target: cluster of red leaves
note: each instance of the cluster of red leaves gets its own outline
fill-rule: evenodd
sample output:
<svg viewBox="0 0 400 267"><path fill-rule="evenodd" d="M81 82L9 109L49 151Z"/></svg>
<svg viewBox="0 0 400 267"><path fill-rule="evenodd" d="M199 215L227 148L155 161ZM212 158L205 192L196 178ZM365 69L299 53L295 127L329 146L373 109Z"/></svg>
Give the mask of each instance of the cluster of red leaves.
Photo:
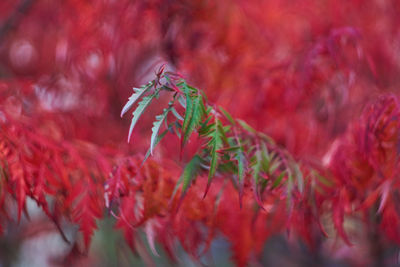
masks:
<svg viewBox="0 0 400 267"><path fill-rule="evenodd" d="M62 1L6 0L0 2L0 214L0 224L4 226L13 219L18 220L26 211L26 198L33 198L63 234L61 221L65 219L79 226L85 248L89 246L99 218L114 216L129 245L134 249L141 245L137 235L138 229L145 229L153 253L157 240L173 258L176 239L196 257L209 247L214 237L221 232L231 243L237 264L243 265L260 252L269 236L286 231L316 247L322 232L320 222L322 213L332 213L334 224L340 236L351 243L343 226L346 216L361 212L365 224L371 224L370 211L376 214L374 221L388 238L400 242L398 171L399 109L397 95L386 96L368 107L358 120L361 108L377 94L390 92L397 94L400 83L397 45L400 41L398 12L400 7L399 1L325 1L307 0L296 3L287 0L267 1L173 1L163 0L141 1ZM140 169L142 154L148 146L149 126L153 116L144 116L132 146L125 144L128 123L119 119L120 110L130 92L130 85L139 85L153 72L153 66L161 59L167 61L170 67L182 73L217 103L259 130L269 134L304 164L305 187L303 193L295 192L292 206L287 205L287 193L281 188L265 192L262 197L263 210L254 200L250 184L245 187L243 207L239 209L237 192L229 181L216 180L206 198L202 199L207 178L200 176L188 192L182 205L177 211L177 198L170 198L181 171L176 148L179 141L172 139L158 147L153 160ZM316 191L315 181L308 178L309 167L317 168L336 184L331 190ZM327 165L322 167L323 155L329 155Z"/></svg>
<svg viewBox="0 0 400 267"><path fill-rule="evenodd" d="M213 185L207 197L203 200L206 177L198 178L198 184L188 191L183 204L178 211L178 197L172 198L175 185L180 174L180 167L171 163L151 161L140 168L140 158L124 157L116 150L100 148L90 143L66 138L68 131L54 122L63 119L67 119L68 115L35 110L35 107L24 106L25 96L30 96L30 101L34 102L31 93L31 85L26 85L25 91L21 89L18 99L13 93L18 87L14 85L3 84L1 92L4 100L0 105L2 117L1 146L2 172L1 189L2 217L12 221L12 215L9 214L10 203L14 198L18 205L18 222L22 212L26 212L26 197L33 199L56 225L66 242L78 242L78 240L66 240L60 222L65 219L78 225L83 238L83 249L88 249L93 232L97 229L96 221L104 217L107 210L117 219L115 227L122 230L129 245L134 250L140 240L135 237L138 229L145 229L150 245L155 254L155 240L159 241L173 259L176 245L173 241L177 238L184 249L199 258L199 250L206 252L216 234L223 233L233 245L234 256L238 264L244 265L254 253L260 253L266 240L269 236L289 229L306 240L312 245L315 239L314 224L318 224L318 219L310 203L308 196L311 181L306 178L306 192L302 195L296 192L289 218L287 214L287 195L283 186L271 191L265 191L261 209L254 199L250 184L245 186L242 210L238 204L238 193L232 184L219 180Z"/></svg>
<svg viewBox="0 0 400 267"><path fill-rule="evenodd" d="M110 173L111 163L107 151L102 151L93 144L77 140L71 140L65 139L65 130L56 123L63 121L67 123L68 117L48 112L33 112L34 106L29 107L25 106L23 95L15 96L14 91L20 89L13 85L3 84L1 90L2 99L1 104L2 125L1 132L1 167L2 173L1 180L3 219L8 217L6 202L15 199L18 205L18 222L22 212L26 212L26 198L29 197L37 202L46 214L57 226L63 235L59 222L62 217L67 216L70 221L79 225L84 237L85 246L89 245L91 236L96 228L96 220L102 216L103 196L103 177ZM27 109L37 115L33 117L27 114ZM31 85L27 85L29 91Z"/></svg>
<svg viewBox="0 0 400 267"><path fill-rule="evenodd" d="M397 207L399 199L399 187L398 174L400 165L399 160L400 109L398 96L389 95L382 97L375 103L368 106L364 111L362 116L345 137L336 144L329 166L337 179L340 186L332 200L334 208L335 224L343 238L347 239L342 227L344 215L353 213L360 210L368 220L370 211L380 217L378 223L383 232L387 234L387 238L400 242L398 229L400 221L400 215Z"/></svg>

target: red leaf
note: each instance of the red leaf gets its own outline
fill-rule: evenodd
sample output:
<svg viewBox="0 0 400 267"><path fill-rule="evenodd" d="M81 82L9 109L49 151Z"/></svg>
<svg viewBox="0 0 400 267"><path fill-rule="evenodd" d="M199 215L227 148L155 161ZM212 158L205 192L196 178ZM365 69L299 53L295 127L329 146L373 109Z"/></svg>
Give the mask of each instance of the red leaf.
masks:
<svg viewBox="0 0 400 267"><path fill-rule="evenodd" d="M134 252L135 248L135 234L136 230L133 225L136 222L135 209L136 200L134 195L132 194L128 196L121 199L120 209L119 210L119 214L117 214L117 221L115 227L122 230L125 239L127 243Z"/></svg>
<svg viewBox="0 0 400 267"><path fill-rule="evenodd" d="M94 192L89 190L93 190L90 185L86 187L81 184L78 189L76 189L79 193L77 202L72 213L73 221L77 223L80 227L80 231L82 232L84 241L85 249L88 250L90 245L90 242L94 232L97 228L97 224L96 221L102 217L102 207L103 203L100 200L99 196Z"/></svg>
<svg viewBox="0 0 400 267"><path fill-rule="evenodd" d="M343 224L344 224L344 211L346 203L345 200L345 196L346 192L344 190L340 190L339 195L339 196L334 199L332 204L333 206L333 222L336 229L340 237L345 241L347 245L352 246L351 242L350 242L346 233L345 232Z"/></svg>

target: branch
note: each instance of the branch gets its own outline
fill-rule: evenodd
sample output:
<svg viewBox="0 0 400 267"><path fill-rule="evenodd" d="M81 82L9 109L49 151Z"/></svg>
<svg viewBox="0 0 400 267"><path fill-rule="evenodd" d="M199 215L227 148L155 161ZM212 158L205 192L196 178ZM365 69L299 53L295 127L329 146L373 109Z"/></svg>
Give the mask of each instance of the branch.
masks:
<svg viewBox="0 0 400 267"><path fill-rule="evenodd" d="M151 101L157 98L161 91L165 91L171 95L171 99L161 115L156 116L156 120L153 124L150 148L145 156L145 160L151 155L154 149L168 131L176 134L181 140L181 152L193 133L197 133L202 145L193 158L184 169L183 173L176 186L174 193L181 185L182 189L181 200L191 184L201 172L208 172L208 182L204 193L205 197L215 176L227 176L234 177L233 182L239 193L240 206L245 179L250 180L256 201L263 209L262 198L262 193L267 190L282 190L286 197L289 210L293 207L293 199L295 195L302 195L305 187L304 175L302 169L308 168L297 163L287 151L277 146L271 137L255 130L245 122L234 118L224 109L208 102L204 92L187 84L185 80L178 75L161 70L157 75L156 79L138 89L134 88L134 92L123 109L122 115L137 103L139 103L133 112L133 116L129 134L129 139L133 129L140 117L150 105ZM308 172L308 176L318 179L322 177L314 170ZM183 110L184 116L179 115L178 110ZM160 130L164 121L164 131Z"/></svg>

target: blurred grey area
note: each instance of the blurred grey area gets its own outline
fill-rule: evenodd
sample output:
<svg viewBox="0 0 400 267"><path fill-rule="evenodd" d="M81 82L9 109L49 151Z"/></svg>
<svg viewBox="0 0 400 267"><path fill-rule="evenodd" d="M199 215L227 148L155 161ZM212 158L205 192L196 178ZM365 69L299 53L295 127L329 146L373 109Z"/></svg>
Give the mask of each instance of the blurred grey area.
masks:
<svg viewBox="0 0 400 267"><path fill-rule="evenodd" d="M95 233L88 255L83 254L79 257L74 256L73 262L68 260L68 255L73 252L73 247L64 240L52 222L44 223L46 217L33 201L28 201L30 218L22 217L20 224L9 224L6 233L0 240L0 266L42 267L49 266L97 266L101 267L116 266L159 266L166 267L171 266L194 267L201 267L205 266L214 267L235 266L230 244L221 234L211 243L210 249L197 260L184 251L180 245L176 242L176 261L172 261L160 245L156 244L156 250L159 255L153 255L144 232L140 232L138 237L142 246L137 248L137 253L133 253L125 241L121 232L114 229L115 219L108 215L104 220L98 221L98 229ZM289 243L284 235L272 236L266 243L261 255L250 260L249 266L286 266L290 267L311 266L346 267L350 264L327 257L320 247L318 251L311 251L304 243L294 246ZM78 235L76 226L69 224L63 224L63 231L69 241L76 241Z"/></svg>

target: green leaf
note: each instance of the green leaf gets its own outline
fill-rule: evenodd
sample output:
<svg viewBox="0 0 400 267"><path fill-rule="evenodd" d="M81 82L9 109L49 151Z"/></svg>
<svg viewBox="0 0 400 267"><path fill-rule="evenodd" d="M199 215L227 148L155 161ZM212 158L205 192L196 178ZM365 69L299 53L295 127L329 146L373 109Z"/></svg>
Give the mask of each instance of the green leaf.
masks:
<svg viewBox="0 0 400 267"><path fill-rule="evenodd" d="M329 187L333 186L333 182L327 178L314 171L313 170L313 174L317 179L317 180L325 186Z"/></svg>
<svg viewBox="0 0 400 267"><path fill-rule="evenodd" d="M181 129L181 126L178 121L176 121L172 123L172 127L173 125L172 129L178 137L179 139L181 138L181 134L179 130Z"/></svg>
<svg viewBox="0 0 400 267"><path fill-rule="evenodd" d="M166 130L159 135L157 137L155 142L154 147L157 146L157 145L164 137L166 135L168 131L168 129ZM141 164L141 167L144 163L148 158L151 154L151 152L150 148L149 148L146 153L144 158Z"/></svg>
<svg viewBox="0 0 400 267"><path fill-rule="evenodd" d="M281 161L278 159L276 159L272 161L272 163L269 168L269 174L273 174L277 168L281 165Z"/></svg>
<svg viewBox="0 0 400 267"><path fill-rule="evenodd" d="M210 132L208 136L210 139L207 144L207 145L210 149L210 153L211 159L207 185L206 190L204 196L205 197L207 193L213 177L214 177L217 168L218 162L218 155L217 151L222 147L222 138L220 129L220 121L215 116L215 121L213 129Z"/></svg>
<svg viewBox="0 0 400 267"><path fill-rule="evenodd" d="M220 106L219 108L222 112L228 121L233 125L237 124L236 123L232 116L231 116L229 112L228 112Z"/></svg>
<svg viewBox="0 0 400 267"><path fill-rule="evenodd" d="M243 183L244 177L244 162L245 158L243 153L241 149L236 155L236 159L238 162L238 173L239 183Z"/></svg>
<svg viewBox="0 0 400 267"><path fill-rule="evenodd" d="M186 95L186 107L184 120L182 124L182 146L185 141L185 133L186 133L193 115L193 102L192 98L188 92Z"/></svg>
<svg viewBox="0 0 400 267"><path fill-rule="evenodd" d="M303 194L304 186L304 178L302 173L298 165L299 164L294 163L294 174L296 178L297 182L297 186L301 194L302 192Z"/></svg>
<svg viewBox="0 0 400 267"><path fill-rule="evenodd" d="M176 109L172 107L171 110L173 114L178 120L183 121L184 119L176 110Z"/></svg>
<svg viewBox="0 0 400 267"><path fill-rule="evenodd" d="M257 132L257 134L259 137L265 141L269 142L271 144L275 144L275 142L272 138L265 134L261 132Z"/></svg>
<svg viewBox="0 0 400 267"><path fill-rule="evenodd" d="M233 146L229 147L220 149L221 152L236 152L240 150L241 150L242 147L240 146Z"/></svg>
<svg viewBox="0 0 400 267"><path fill-rule="evenodd" d="M261 167L261 163L262 157L260 149L255 152L255 162L253 166L252 165L253 175L253 180L254 186L253 184L253 189L255 196L257 202L262 209L264 209L261 199L260 193L259 190L259 175Z"/></svg>
<svg viewBox="0 0 400 267"><path fill-rule="evenodd" d="M153 82L148 83L150 84L145 85L140 88L133 88L134 92L129 98L128 102L126 103L121 112L120 116L123 117L124 114L134 105L136 101L140 99L140 97L144 95L151 87L153 84Z"/></svg>
<svg viewBox="0 0 400 267"><path fill-rule="evenodd" d="M192 104L192 114L189 124L188 122L187 128L182 130L183 132L183 143L185 143L189 138L195 129L199 127L204 115L204 109L202 108L203 104L201 96L194 96Z"/></svg>
<svg viewBox="0 0 400 267"><path fill-rule="evenodd" d="M238 169L235 163L236 162L230 161L226 161L224 162L220 162L218 166L218 170L224 173L237 173Z"/></svg>
<svg viewBox="0 0 400 267"><path fill-rule="evenodd" d="M224 126L222 127L224 134L228 133L232 127L231 125L226 125L228 126Z"/></svg>
<svg viewBox="0 0 400 267"><path fill-rule="evenodd" d="M178 97L178 101L181 106L185 109L186 109L186 105L184 97L181 95Z"/></svg>
<svg viewBox="0 0 400 267"><path fill-rule="evenodd" d="M179 208L184 197L189 187L191 182L195 179L200 169L202 160L200 156L196 155L195 155L187 165L186 165L182 174L174 188L170 201L170 204L175 195L181 183L182 185L182 191L181 196L179 200L177 209L180 209Z"/></svg>
<svg viewBox="0 0 400 267"><path fill-rule="evenodd" d="M289 208L292 206L292 194L294 181L293 183L293 177L291 172L289 169L288 173L286 189L287 191L287 204Z"/></svg>
<svg viewBox="0 0 400 267"><path fill-rule="evenodd" d="M183 180L183 175L181 175L177 182L175 186L169 202L170 202L169 206L170 205L178 190L180 185L182 184Z"/></svg>
<svg viewBox="0 0 400 267"><path fill-rule="evenodd" d="M168 114L171 109L169 108L165 109L164 108L163 114L159 115L156 116L156 121L154 122L153 123L151 139L150 148L150 152L152 155L155 144L157 136L161 127L162 123L166 118Z"/></svg>
<svg viewBox="0 0 400 267"><path fill-rule="evenodd" d="M218 129L220 135L223 142L223 143L228 144L229 144L226 134L224 127L220 121L218 124L217 130Z"/></svg>
<svg viewBox="0 0 400 267"><path fill-rule="evenodd" d="M235 158L237 161L238 171L237 176L238 174L238 179L239 197L239 202L241 208L242 206L242 201L243 189L244 173L245 175L244 166L244 161L245 159L242 148L240 148L240 149L236 151Z"/></svg>
<svg viewBox="0 0 400 267"><path fill-rule="evenodd" d="M270 157L267 149L265 143L262 143L261 146L262 150L261 151L261 168L263 172L268 173L269 173L269 171L271 160L270 162L271 158Z"/></svg>
<svg viewBox="0 0 400 267"><path fill-rule="evenodd" d="M255 156L255 161L253 167L252 165L253 175L253 179L255 184L258 184L258 180L261 167L261 155L260 151L256 151Z"/></svg>
<svg viewBox="0 0 400 267"><path fill-rule="evenodd" d="M207 136L210 132L214 126L213 122L212 124L203 124L199 130L199 134L203 136ZM208 119L205 121L209 122L209 119Z"/></svg>
<svg viewBox="0 0 400 267"><path fill-rule="evenodd" d="M196 155L192 158L192 159L185 167L183 174L182 173L183 179L182 192L185 193L186 193L191 181L197 176L197 173L199 169L201 161L202 161L200 156Z"/></svg>
<svg viewBox="0 0 400 267"><path fill-rule="evenodd" d="M192 96L188 93L186 96L186 107L185 117L182 126L182 137L181 146L183 147L186 142L195 129L199 127L201 123L204 116L205 112L204 104L200 95L196 95Z"/></svg>
<svg viewBox="0 0 400 267"><path fill-rule="evenodd" d="M257 134L257 131L245 122L242 120L239 119L237 120L239 124L240 124L242 128L249 132L253 134Z"/></svg>
<svg viewBox="0 0 400 267"><path fill-rule="evenodd" d="M279 186L285 174L285 171L283 171L283 173L282 171L278 177L277 177L272 185L272 188L275 188Z"/></svg>
<svg viewBox="0 0 400 267"><path fill-rule="evenodd" d="M142 101L140 102L139 103L137 107L132 114L133 114L133 116L130 127L129 131L128 140L129 143L130 139L133 129L137 122L140 117L156 95L156 93L153 94L148 96L143 97Z"/></svg>

